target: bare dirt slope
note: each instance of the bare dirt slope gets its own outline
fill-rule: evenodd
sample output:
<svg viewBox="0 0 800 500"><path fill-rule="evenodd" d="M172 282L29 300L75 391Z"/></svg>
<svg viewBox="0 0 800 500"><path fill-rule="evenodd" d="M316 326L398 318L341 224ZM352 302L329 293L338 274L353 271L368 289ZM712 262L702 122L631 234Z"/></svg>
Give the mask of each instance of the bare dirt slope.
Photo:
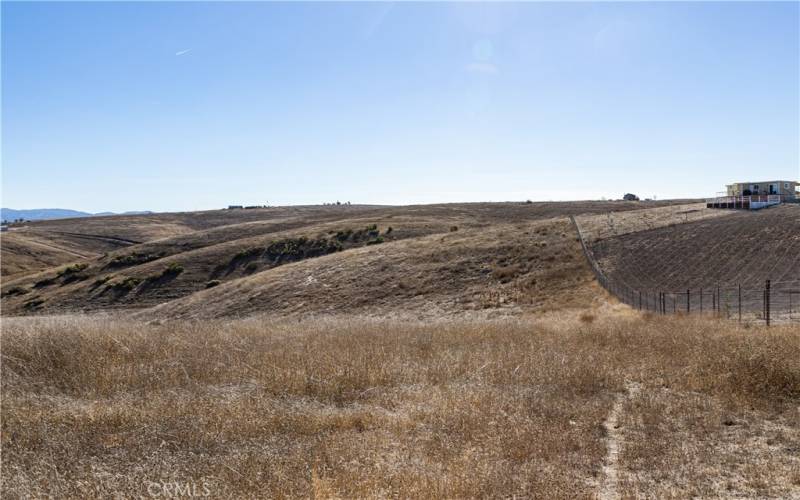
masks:
<svg viewBox="0 0 800 500"><path fill-rule="evenodd" d="M412 206L402 207L345 206L295 207L77 219L37 223L8 234L12 238L48 238L61 244L69 237L75 254L86 253L86 258L45 259L41 252L26 272L5 277L2 288L3 314L24 314L146 308L199 293L198 297L174 304L186 316L203 300L217 300L215 295L232 294L218 305L196 312L200 315L238 315L272 308L275 312L367 309L370 302L380 302L380 309L402 307L402 303L427 302L431 294L443 295L436 302L449 311L509 306L523 301L542 307L555 290L538 277L541 294L522 299L530 290L517 283L535 267L538 274L548 269L553 277L567 271L562 267L579 263L571 228L565 226L565 215L638 209L642 203L608 202L573 202L565 203L492 203ZM544 240L531 237L532 224L551 219L553 224ZM559 290L571 290L572 284L555 283ZM336 284L316 284L322 276ZM35 269L55 261L62 266ZM3 266L13 266L4 253ZM340 295L329 294L331 285ZM288 264L294 265L286 270L276 269Z"/></svg>

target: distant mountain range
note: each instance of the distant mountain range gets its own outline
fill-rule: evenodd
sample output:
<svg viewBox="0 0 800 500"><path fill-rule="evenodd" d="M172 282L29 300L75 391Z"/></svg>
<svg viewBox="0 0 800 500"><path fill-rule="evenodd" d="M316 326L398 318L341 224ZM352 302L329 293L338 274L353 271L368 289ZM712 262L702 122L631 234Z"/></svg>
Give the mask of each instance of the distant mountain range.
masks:
<svg viewBox="0 0 800 500"><path fill-rule="evenodd" d="M13 221L18 219L31 220L45 220L66 218L85 217L116 215L125 215L148 214L153 213L149 211L136 211L126 212L119 214L112 212L91 213L67 209L51 208L30 209L26 210L19 210L7 208L0 208L0 218L4 221Z"/></svg>

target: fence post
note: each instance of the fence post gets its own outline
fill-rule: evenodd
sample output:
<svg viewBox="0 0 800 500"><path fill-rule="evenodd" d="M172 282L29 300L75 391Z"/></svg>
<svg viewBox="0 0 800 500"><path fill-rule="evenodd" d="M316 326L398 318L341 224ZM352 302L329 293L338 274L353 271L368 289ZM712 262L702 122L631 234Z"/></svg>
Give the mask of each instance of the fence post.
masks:
<svg viewBox="0 0 800 500"><path fill-rule="evenodd" d="M738 320L740 324L742 321L742 294L741 285L739 282L738 287Z"/></svg>
<svg viewBox="0 0 800 500"><path fill-rule="evenodd" d="M703 290L701 287L700 292L700 313L704 312L703 311Z"/></svg>
<svg viewBox="0 0 800 500"><path fill-rule="evenodd" d="M770 304L771 284L770 280L766 280L765 297L765 311L766 325L770 327Z"/></svg>
<svg viewBox="0 0 800 500"><path fill-rule="evenodd" d="M690 289L687 289L687 299L686 308L687 314L691 312L690 299L691 294Z"/></svg>

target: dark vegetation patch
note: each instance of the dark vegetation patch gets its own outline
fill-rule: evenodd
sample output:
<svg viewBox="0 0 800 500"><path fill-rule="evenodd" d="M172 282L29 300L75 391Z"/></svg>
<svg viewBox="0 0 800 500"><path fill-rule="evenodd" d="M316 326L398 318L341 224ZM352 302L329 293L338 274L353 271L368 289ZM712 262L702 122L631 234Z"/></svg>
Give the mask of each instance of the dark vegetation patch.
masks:
<svg viewBox="0 0 800 500"><path fill-rule="evenodd" d="M105 267L108 268L117 268L128 267L138 265L159 259L164 256L164 252L148 254L147 253L133 252L134 253L114 257Z"/></svg>
<svg viewBox="0 0 800 500"><path fill-rule="evenodd" d="M374 240L379 237L380 232L376 224L372 224L363 228L355 230L351 229L340 230L335 233L335 239L341 243L362 243L368 241ZM389 227L385 234L387 235L393 232L393 228Z"/></svg>
<svg viewBox="0 0 800 500"><path fill-rule="evenodd" d="M156 284L171 280L181 274L184 270L183 266L173 262L163 269L160 273L148 276L145 280L147 284Z"/></svg>
<svg viewBox="0 0 800 500"><path fill-rule="evenodd" d="M26 294L30 292L31 291L26 288L21 286L15 286L2 293L2 296L9 296L22 295Z"/></svg>
<svg viewBox="0 0 800 500"><path fill-rule="evenodd" d="M39 308L43 303L44 305L45 300L37 296L24 303L23 307L28 310L35 309Z"/></svg>
<svg viewBox="0 0 800 500"><path fill-rule="evenodd" d="M222 281L214 279L216 280L211 280L206 283L205 288L211 288L217 286L221 283L221 282Z"/></svg>
<svg viewBox="0 0 800 500"><path fill-rule="evenodd" d="M304 237L286 238L274 241L265 247L259 246L242 250L236 253L227 264L220 265L211 273L211 278L228 275L240 269L242 273L251 274L263 266L259 263L265 263L267 268L315 257L323 256L360 245L373 245L385 242L387 236L394 231L390 226L382 236L376 224L372 224L356 230L351 228L335 231L330 231L327 236L323 235L313 238Z"/></svg>
<svg viewBox="0 0 800 500"><path fill-rule="evenodd" d="M57 277L61 277L73 275L77 274L84 270L89 266L85 263L77 263L66 267L62 269L57 273Z"/></svg>
<svg viewBox="0 0 800 500"><path fill-rule="evenodd" d="M114 276L115 275L106 275L106 276L99 278L92 283L92 288L95 288L104 284L111 280Z"/></svg>
<svg viewBox="0 0 800 500"><path fill-rule="evenodd" d="M131 277L123 277L120 281L116 281L110 284L109 287L112 291L119 293L127 293L135 288L143 281L139 278Z"/></svg>
<svg viewBox="0 0 800 500"><path fill-rule="evenodd" d="M84 280L89 278L89 276L81 271L83 271L88 268L88 264L82 263L77 263L61 269L57 272L55 276L46 277L35 282L33 286L35 288L41 288L53 285L60 281L61 286L74 282Z"/></svg>
<svg viewBox="0 0 800 500"><path fill-rule="evenodd" d="M511 281L516 277L521 274L522 268L517 264L512 264L508 265L495 265L492 270L492 276L497 279L502 283L507 283Z"/></svg>
<svg viewBox="0 0 800 500"><path fill-rule="evenodd" d="M49 286L55 284L57 280L57 277L48 277L42 279L35 282L34 287L35 288L41 288Z"/></svg>
<svg viewBox="0 0 800 500"><path fill-rule="evenodd" d="M61 284L64 285L74 282L81 281L88 279L90 276L86 274L82 273L71 274L65 275L62 279Z"/></svg>
<svg viewBox="0 0 800 500"><path fill-rule="evenodd" d="M41 288L56 284L60 280L61 285L65 285L72 282L81 281L89 278L89 276L83 272L88 266L88 264L82 263L78 263L66 267L59 270L55 276L46 277L34 283L34 288Z"/></svg>

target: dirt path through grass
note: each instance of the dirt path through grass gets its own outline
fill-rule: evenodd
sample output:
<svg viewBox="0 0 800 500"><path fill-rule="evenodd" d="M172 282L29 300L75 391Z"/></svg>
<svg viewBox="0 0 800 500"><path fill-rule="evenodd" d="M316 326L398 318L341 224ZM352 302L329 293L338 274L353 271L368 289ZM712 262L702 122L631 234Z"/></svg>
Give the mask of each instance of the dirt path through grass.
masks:
<svg viewBox="0 0 800 500"><path fill-rule="evenodd" d="M620 423L620 416L625 400L635 397L638 393L640 389L639 383L629 382L626 385L626 392L618 395L610 412L603 424L607 434L607 452L602 470L603 472L603 477L598 494L599 500L615 500L620 498L618 487L619 463L620 445L623 438L623 433Z"/></svg>

